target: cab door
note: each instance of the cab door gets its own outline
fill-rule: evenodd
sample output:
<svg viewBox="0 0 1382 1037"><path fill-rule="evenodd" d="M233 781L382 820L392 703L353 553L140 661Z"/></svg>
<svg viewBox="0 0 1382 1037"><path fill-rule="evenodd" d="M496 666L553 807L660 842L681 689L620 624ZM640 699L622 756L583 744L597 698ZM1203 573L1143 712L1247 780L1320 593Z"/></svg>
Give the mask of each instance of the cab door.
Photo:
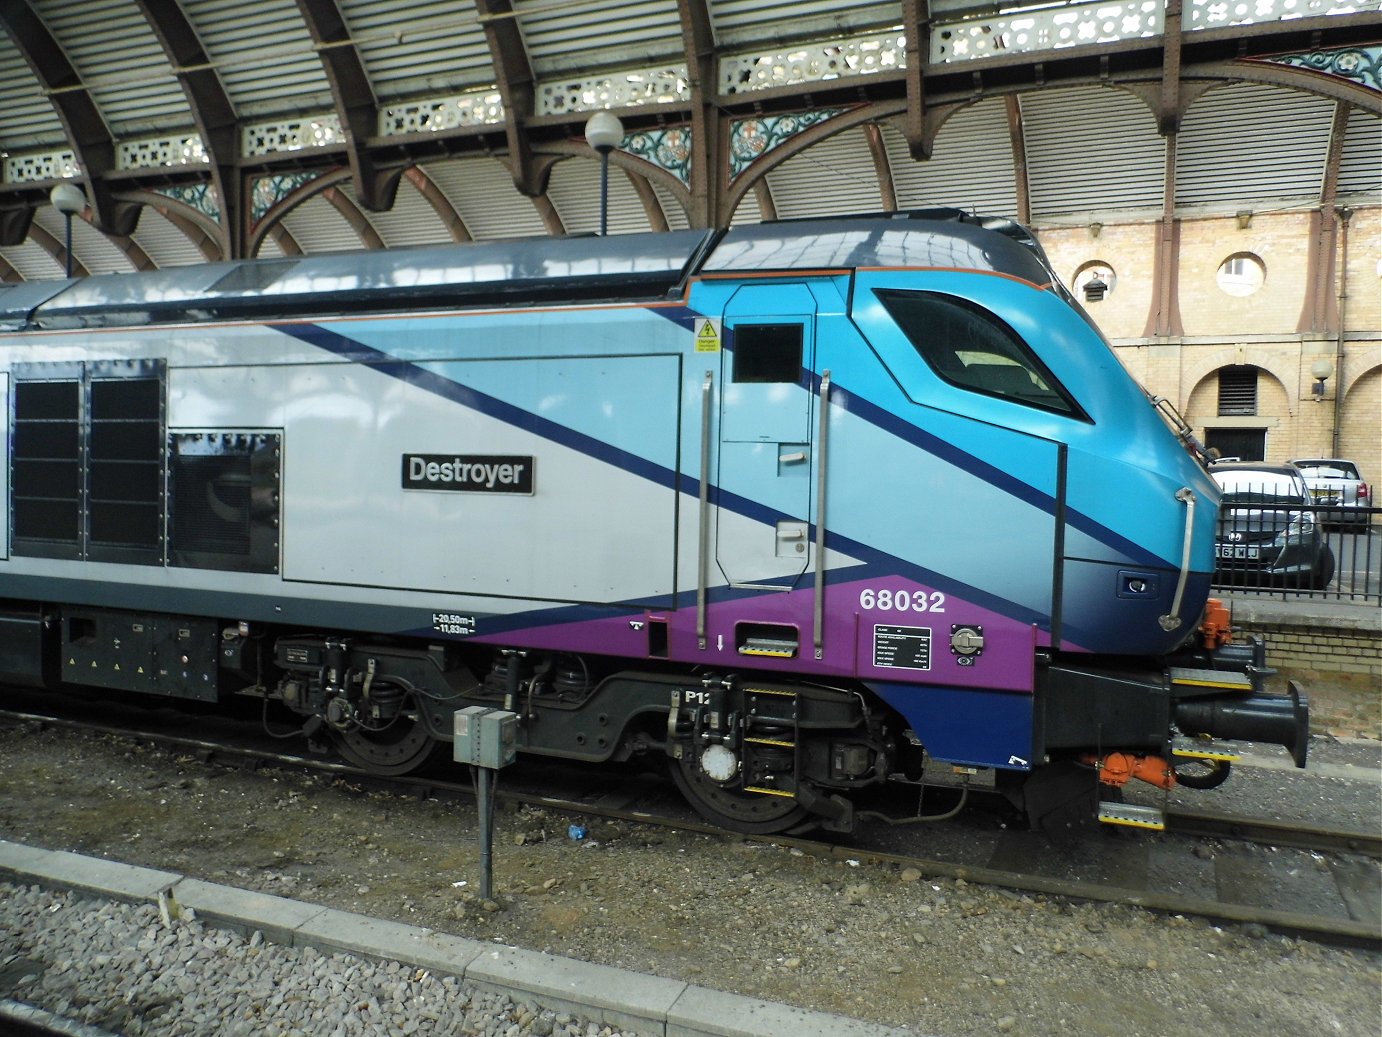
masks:
<svg viewBox="0 0 1382 1037"><path fill-rule="evenodd" d="M758 285L739 289L726 305L723 318L725 346L721 353L718 473L719 506L715 556L726 580L733 586L786 590L811 562L810 510L814 453L810 435L813 400L811 373L814 354L815 300L806 285Z"/></svg>

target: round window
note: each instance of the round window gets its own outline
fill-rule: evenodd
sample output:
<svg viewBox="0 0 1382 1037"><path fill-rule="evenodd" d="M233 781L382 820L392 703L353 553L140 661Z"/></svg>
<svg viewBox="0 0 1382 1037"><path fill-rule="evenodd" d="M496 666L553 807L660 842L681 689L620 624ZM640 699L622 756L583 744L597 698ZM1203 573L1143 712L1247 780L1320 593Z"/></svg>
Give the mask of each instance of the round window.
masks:
<svg viewBox="0 0 1382 1037"><path fill-rule="evenodd" d="M1221 290L1232 296L1243 297L1251 295L1260 289L1265 281L1265 265L1259 257L1251 253L1242 252L1231 255L1220 264L1217 274L1217 282Z"/></svg>

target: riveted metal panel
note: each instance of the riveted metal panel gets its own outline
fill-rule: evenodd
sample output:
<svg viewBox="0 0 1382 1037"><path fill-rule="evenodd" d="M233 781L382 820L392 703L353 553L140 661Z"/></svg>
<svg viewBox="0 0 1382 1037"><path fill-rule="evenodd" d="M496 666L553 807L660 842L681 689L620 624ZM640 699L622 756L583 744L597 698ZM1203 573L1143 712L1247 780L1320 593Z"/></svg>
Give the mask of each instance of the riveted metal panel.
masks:
<svg viewBox="0 0 1382 1037"><path fill-rule="evenodd" d="M333 110L333 100L326 76L302 16L293 0L241 0L233 4L218 0L181 0L182 6L203 43L240 117Z"/></svg>
<svg viewBox="0 0 1382 1037"><path fill-rule="evenodd" d="M340 0L340 7L379 101L430 96L494 82L494 70L482 24L472 5L446 0L412 3L401 0Z"/></svg>
<svg viewBox="0 0 1382 1037"><path fill-rule="evenodd" d="M153 31L137 5L124 0L84 0L78 5L63 0L38 0L31 5L56 38L91 93L108 126L114 133L160 131L171 125L190 126L193 122L184 96L170 68L166 56Z"/></svg>
<svg viewBox="0 0 1382 1037"><path fill-rule="evenodd" d="M34 74L8 36L0 33L0 112L5 113L0 128L0 145L9 151L42 147L67 146L65 131L51 103L41 92Z"/></svg>
<svg viewBox="0 0 1382 1037"><path fill-rule="evenodd" d="M1382 203L1382 118L1355 108L1350 112L1338 182L1337 197L1373 205Z"/></svg>
<svg viewBox="0 0 1382 1037"><path fill-rule="evenodd" d="M676 0L630 0L614 5L553 5L547 0L519 0L514 5L532 66L538 75L577 69L588 71L632 65L650 65L662 60L685 60Z"/></svg>
<svg viewBox="0 0 1382 1037"><path fill-rule="evenodd" d="M1290 89L1254 84L1241 83L1215 87L1196 100L1185 115L1178 138L1176 169L1176 206L1209 211L1229 211L1248 205L1316 203L1321 189L1334 110L1334 102Z"/></svg>
<svg viewBox="0 0 1382 1037"><path fill-rule="evenodd" d="M973 104L952 115L942 126L929 159L919 161L912 159L904 136L896 122L883 123L883 132L899 210L950 206L985 215L1017 217L1014 161L1010 144L1005 103L1000 97Z"/></svg>
<svg viewBox="0 0 1382 1037"><path fill-rule="evenodd" d="M880 211L883 207L878 176L863 130L858 127L835 134L806 149L770 172L767 176L779 218L834 215Z"/></svg>
<svg viewBox="0 0 1382 1037"><path fill-rule="evenodd" d="M1137 96L1117 88L1093 86L1070 89L1045 90L1023 95L1020 99L1033 218L1077 212L1154 208L1162 206L1166 142L1158 133L1154 114Z"/></svg>
<svg viewBox="0 0 1382 1037"><path fill-rule="evenodd" d="M497 158L483 157L426 164L424 169L455 207L470 233L477 241L543 235L546 230L532 201L516 190L510 171Z"/></svg>

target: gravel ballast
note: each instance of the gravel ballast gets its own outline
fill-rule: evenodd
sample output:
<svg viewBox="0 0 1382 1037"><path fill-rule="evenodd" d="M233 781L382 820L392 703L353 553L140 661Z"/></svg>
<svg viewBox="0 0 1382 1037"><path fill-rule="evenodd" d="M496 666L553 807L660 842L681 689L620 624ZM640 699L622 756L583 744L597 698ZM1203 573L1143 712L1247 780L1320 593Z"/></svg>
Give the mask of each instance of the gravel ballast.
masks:
<svg viewBox="0 0 1382 1037"><path fill-rule="evenodd" d="M596 821L579 842L566 835L572 818L535 807L500 812L496 819L495 894L486 901L473 893L478 870L472 808L364 792L341 782L283 772L215 769L115 738L68 734L34 726L0 731L0 838L175 871L211 881L486 941L548 952L942 1037L990 1035L1156 1037L1189 1029L1201 1037L1238 1037L1245 1032L1376 1037L1382 1012L1382 969L1377 955L1325 947L1263 930L979 886L851 859L821 860L783 846ZM295 1006L347 1012L374 997L392 1025L383 990L427 1001L450 1028L422 1032L527 1036L547 1023L540 1009L526 1025L501 1005L495 1031L464 1020L478 1005L462 988L447 1001L445 979L271 947L185 923L167 932L147 908L118 908L135 912L134 937L121 953L142 957L141 941L187 940L198 969L218 955L242 965L266 963L258 985L307 983ZM75 961L118 956L95 948L95 923L71 926L65 951L45 957L36 927L84 912L70 894L5 890L0 920L0 996L28 1000L77 967ZM122 1028L131 1033L206 1034L161 1001L126 1000ZM194 1002L230 984L208 979L158 996ZM344 1033L344 1014L303 1033ZM153 1029L162 1020L176 1017L184 1029Z"/></svg>

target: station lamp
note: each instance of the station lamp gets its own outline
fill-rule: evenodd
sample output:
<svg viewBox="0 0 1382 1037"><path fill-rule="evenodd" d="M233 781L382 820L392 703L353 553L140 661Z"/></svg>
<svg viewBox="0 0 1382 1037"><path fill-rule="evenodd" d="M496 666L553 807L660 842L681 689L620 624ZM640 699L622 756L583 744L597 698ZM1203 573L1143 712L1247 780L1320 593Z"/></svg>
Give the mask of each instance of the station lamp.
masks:
<svg viewBox="0 0 1382 1037"><path fill-rule="evenodd" d="M601 174L600 234L604 237L607 233L608 177L609 153L622 142L624 135L623 123L614 115L606 110L598 110L590 116L585 125L586 140L595 151L600 154L602 163Z"/></svg>
<svg viewBox="0 0 1382 1037"><path fill-rule="evenodd" d="M72 219L86 207L87 202L83 191L73 183L63 182L53 187L50 193L50 203L65 217L65 277L72 278Z"/></svg>

